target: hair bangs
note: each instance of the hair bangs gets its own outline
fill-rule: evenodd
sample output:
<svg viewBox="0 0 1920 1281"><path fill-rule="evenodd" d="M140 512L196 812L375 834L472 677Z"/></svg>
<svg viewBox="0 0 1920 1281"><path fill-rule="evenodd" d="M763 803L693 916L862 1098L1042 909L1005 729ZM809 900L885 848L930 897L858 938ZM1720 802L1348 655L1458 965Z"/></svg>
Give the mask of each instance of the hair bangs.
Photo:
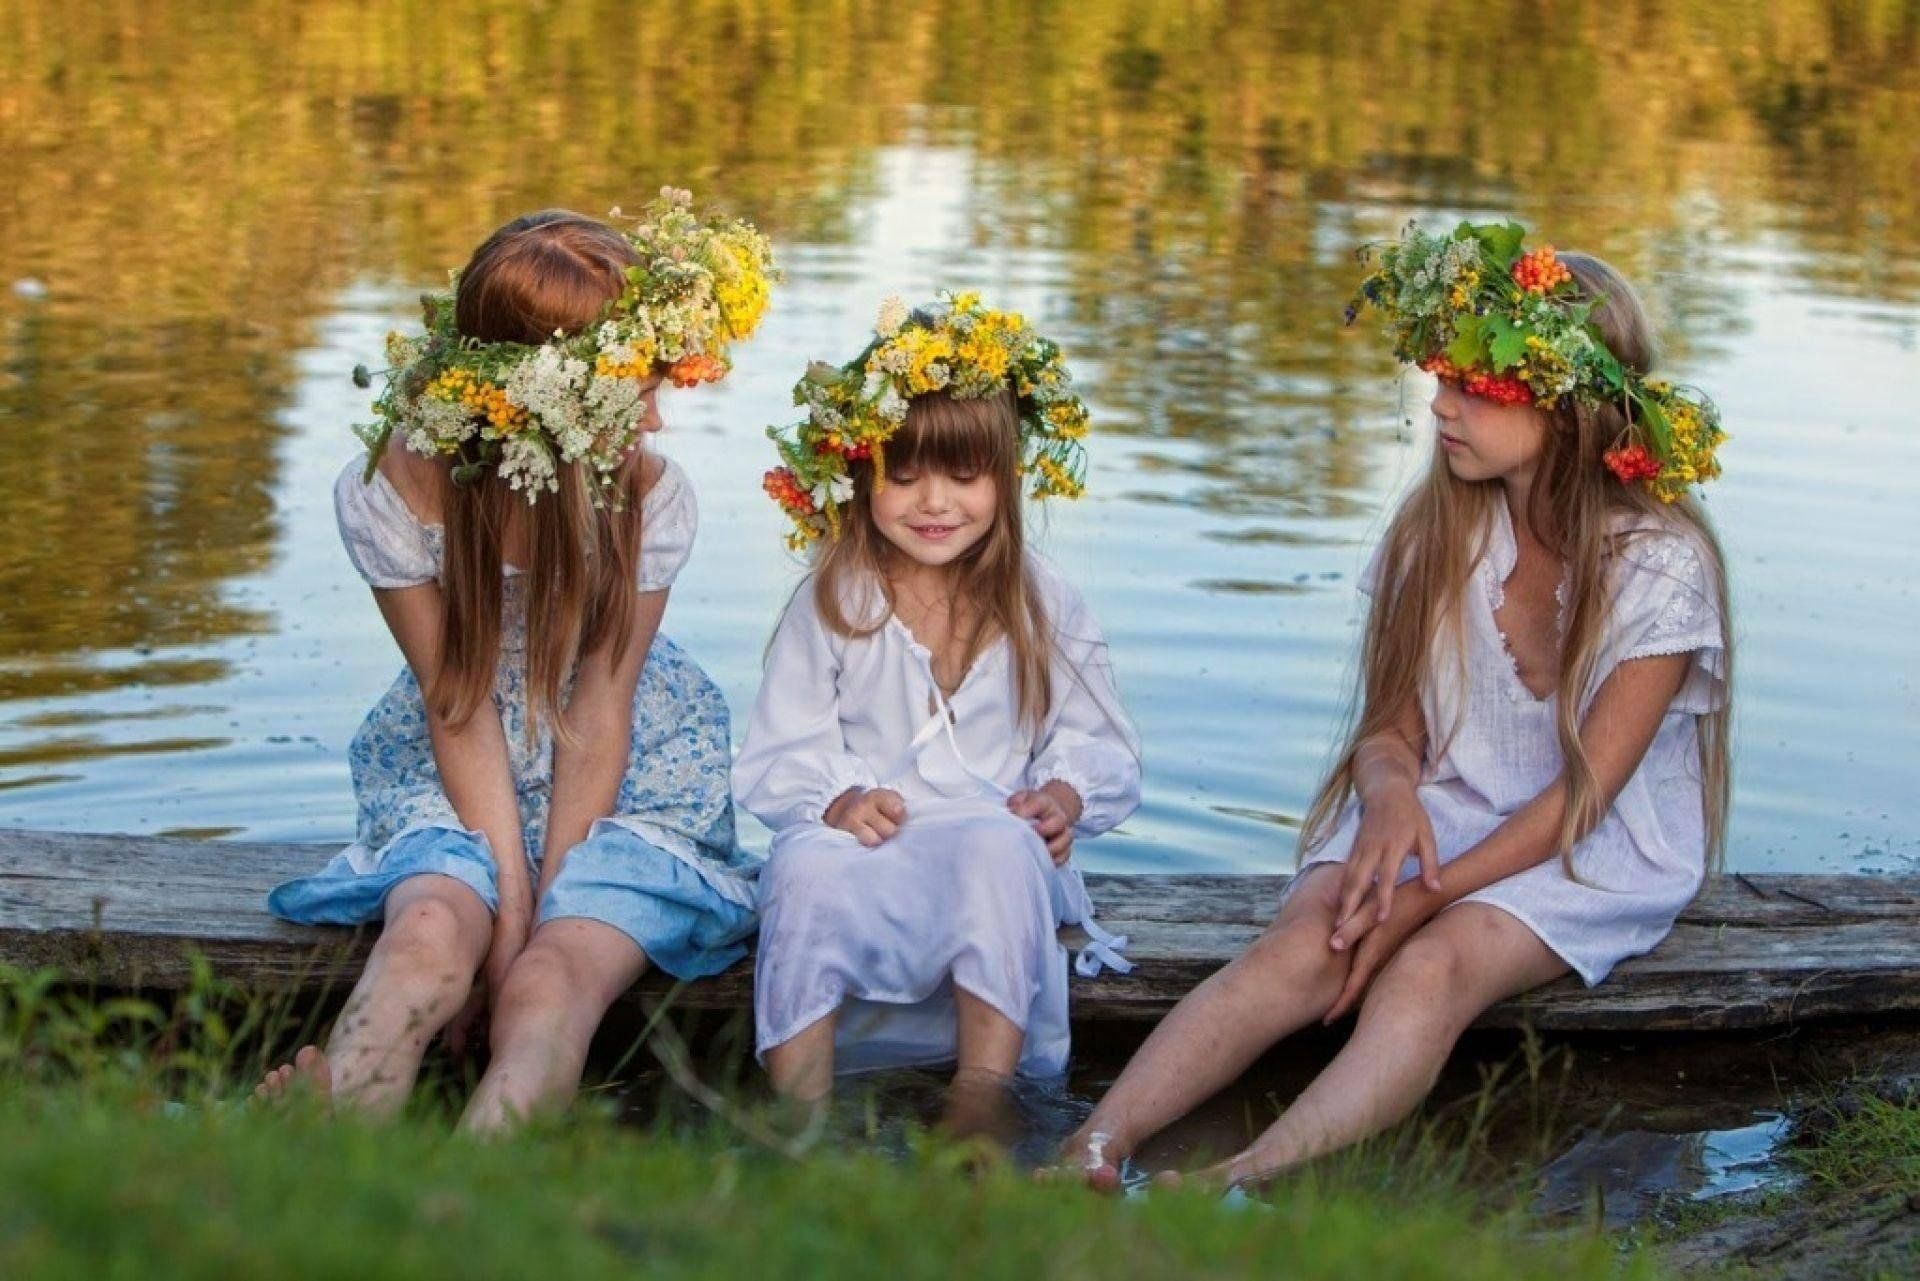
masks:
<svg viewBox="0 0 1920 1281"><path fill-rule="evenodd" d="M1011 471L1016 461L1018 426L1011 390L987 397L961 399L944 392L915 397L902 428L885 449L889 470L913 471L930 470L948 475L999 474Z"/></svg>

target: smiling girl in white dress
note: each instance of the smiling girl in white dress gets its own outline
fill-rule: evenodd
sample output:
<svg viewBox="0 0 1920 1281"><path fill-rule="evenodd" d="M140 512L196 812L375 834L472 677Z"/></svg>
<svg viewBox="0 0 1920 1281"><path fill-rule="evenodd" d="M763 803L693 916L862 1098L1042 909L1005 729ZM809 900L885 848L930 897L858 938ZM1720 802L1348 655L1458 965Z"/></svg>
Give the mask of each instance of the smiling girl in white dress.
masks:
<svg viewBox="0 0 1920 1281"><path fill-rule="evenodd" d="M814 364L795 392L809 418L779 438L785 466L767 474L767 488L796 522L793 546L815 545L813 572L796 590L769 648L764 681L734 772L735 798L776 832L763 878L755 1005L759 1048L777 1091L809 1100L826 1095L835 1072L957 1060L956 1085L998 1090L1016 1073L1058 1074L1068 1057L1067 956L1055 936L1061 922L1085 922L1096 941L1079 968L1127 965L1091 918L1072 843L1115 827L1139 804L1139 744L1117 697L1104 640L1076 590L1025 545L1020 502L1023 477L1036 497L1078 494L1086 410L1068 391L1058 349L1014 316L963 294L909 315L896 302L883 309L878 339L844 368Z"/></svg>
<svg viewBox="0 0 1920 1281"><path fill-rule="evenodd" d="M1647 376L1654 357L1648 321L1630 285L1592 257L1524 250L1521 227L1463 225L1447 237L1415 231L1385 250L1361 297L1385 314L1400 357L1437 375L1435 450L1426 479L1398 509L1361 583L1371 599L1361 664L1360 716L1302 824L1303 865L1272 925L1250 950L1192 992L1158 1027L1064 1152L1095 1186L1111 1187L1137 1145L1232 1080L1282 1035L1358 1008L1353 1035L1334 1060L1251 1146L1209 1174L1226 1182L1256 1180L1357 1140L1407 1115L1431 1087L1460 1033L1490 1005L1570 972L1595 985L1619 962L1655 947L1696 892L1720 842L1727 802L1729 647L1721 553L1690 488L1717 475L1718 417L1704 398Z"/></svg>

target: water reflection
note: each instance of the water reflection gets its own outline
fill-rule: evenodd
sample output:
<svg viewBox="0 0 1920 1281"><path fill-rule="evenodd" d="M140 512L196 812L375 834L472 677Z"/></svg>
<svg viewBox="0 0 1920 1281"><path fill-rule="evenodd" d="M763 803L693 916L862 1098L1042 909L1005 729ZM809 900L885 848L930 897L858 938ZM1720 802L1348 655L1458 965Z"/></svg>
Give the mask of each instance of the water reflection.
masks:
<svg viewBox="0 0 1920 1281"><path fill-rule="evenodd" d="M1755 637L1743 820L1771 859L1807 866L1843 829L1889 840L1900 727L1856 728L1888 705L1914 716L1899 565L1852 532L1884 529L1913 495L1883 487L1915 450L1896 405L1920 390L1913 364L1920 235L1920 11L1896 0L1765 5L1366 0L1345 4L808 0L433 5L81 6L0 0L0 162L8 173L0 289L0 429L14 463L0 474L0 696L20 709L0 725L1 821L142 828L169 821L269 834L335 836L346 821L336 702L367 695L391 657L339 569L322 489L359 405L337 380L488 227L531 206L603 209L672 179L726 202L775 234L793 271L775 320L722 396L687 407L673 442L701 484L716 567L769 560L753 483L757 426L782 412L794 368L845 343L886 290L978 283L1039 313L1078 353L1105 430L1094 501L1058 520L1059 550L1105 612L1156 757L1147 807L1115 864L1235 866L1299 810L1330 728L1350 620L1349 575L1385 496L1419 456L1420 387L1398 392L1380 342L1335 322L1355 278L1351 249L1414 214L1515 213L1614 259L1653 288L1679 368L1717 375L1737 433L1725 508L1766 528L1731 531ZM739 702L750 696L779 567L688 586L673 619ZM1839 680L1796 662L1835 627L1795 632L1825 608L1853 645ZM1863 502L1857 461L1802 444L1842 430L1869 465ZM1828 530L1830 549L1769 540L1784 528Z"/></svg>

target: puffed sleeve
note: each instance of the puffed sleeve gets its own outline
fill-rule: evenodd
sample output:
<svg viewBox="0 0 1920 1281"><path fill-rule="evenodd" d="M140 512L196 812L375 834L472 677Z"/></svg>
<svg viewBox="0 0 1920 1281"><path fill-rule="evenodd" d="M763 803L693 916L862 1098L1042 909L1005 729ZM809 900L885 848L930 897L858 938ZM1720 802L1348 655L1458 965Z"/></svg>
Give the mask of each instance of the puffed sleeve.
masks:
<svg viewBox="0 0 1920 1281"><path fill-rule="evenodd" d="M1614 609L1614 663L1648 657L1687 653L1694 658L1672 709L1702 715L1719 709L1726 701L1726 654L1716 569L1698 539L1681 532L1658 531L1630 538L1622 551Z"/></svg>
<svg viewBox="0 0 1920 1281"><path fill-rule="evenodd" d="M643 500L643 524L638 586L641 592L662 591L670 586L690 555L698 523L698 511L693 487L679 466L670 460L663 459L663 471Z"/></svg>
<svg viewBox="0 0 1920 1281"><path fill-rule="evenodd" d="M872 768L846 748L838 712L837 683L843 641L829 634L814 608L814 580L809 576L794 593L769 647L765 669L745 739L731 771L736 802L776 832L800 823L817 822L832 801L851 787L873 788L879 784Z"/></svg>
<svg viewBox="0 0 1920 1281"><path fill-rule="evenodd" d="M1056 647L1052 676L1052 705L1028 770L1028 786L1036 788L1051 780L1067 784L1082 798L1083 812L1075 830L1082 836L1095 836L1118 825L1138 807L1141 799L1141 743L1119 698L1106 641L1079 593L1049 566L1036 571L1044 588Z"/></svg>
<svg viewBox="0 0 1920 1281"><path fill-rule="evenodd" d="M367 460L363 453L341 470L333 491L338 528L350 561L370 587L393 590L436 581L439 570L438 557L429 531L414 518L392 486L378 474L365 480Z"/></svg>

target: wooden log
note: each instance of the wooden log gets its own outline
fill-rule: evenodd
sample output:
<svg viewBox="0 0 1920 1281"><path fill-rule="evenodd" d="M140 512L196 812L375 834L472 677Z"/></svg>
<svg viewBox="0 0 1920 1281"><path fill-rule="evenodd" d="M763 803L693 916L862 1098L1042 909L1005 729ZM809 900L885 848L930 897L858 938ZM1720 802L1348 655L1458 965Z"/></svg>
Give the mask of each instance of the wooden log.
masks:
<svg viewBox="0 0 1920 1281"><path fill-rule="evenodd" d="M270 918L263 906L272 884L317 869L332 852L321 847L0 829L0 962L21 967L51 966L103 987L179 988L191 980L190 951L202 956L217 975L262 988L345 991L372 943L372 932L293 926ZM1658 950L1622 964L1604 984L1590 990L1571 977L1492 1009L1482 1025L1575 1029L1711 1030L1773 1026L1820 1018L1920 1011L1920 877L1737 875L1712 880ZM1131 937L1132 974L1073 980L1074 1011L1082 1019L1152 1020L1254 940L1277 908L1285 875L1089 876L1089 884L1106 926ZM690 1008L744 1009L751 1001L751 966L744 962L719 977L679 987L657 974L642 981L635 995L662 995Z"/></svg>

